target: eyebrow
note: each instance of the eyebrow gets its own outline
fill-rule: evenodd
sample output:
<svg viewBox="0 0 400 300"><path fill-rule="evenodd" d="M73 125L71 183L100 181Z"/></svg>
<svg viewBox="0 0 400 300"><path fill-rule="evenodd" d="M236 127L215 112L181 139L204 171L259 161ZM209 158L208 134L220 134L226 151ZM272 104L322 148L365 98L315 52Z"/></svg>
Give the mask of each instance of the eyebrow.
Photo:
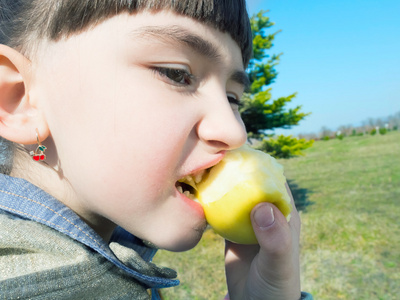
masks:
<svg viewBox="0 0 400 300"><path fill-rule="evenodd" d="M235 82L243 86L244 88L244 90L248 90L250 87L251 83L249 78L246 72L242 71L235 71L231 76L230 78Z"/></svg>
<svg viewBox="0 0 400 300"><path fill-rule="evenodd" d="M221 54L215 45L214 45L200 36L193 33L179 26L174 25L172 26L167 26L163 27L157 26L145 26L131 32L132 35L147 36L147 35L155 37L160 40L164 40L167 42L172 40L188 47L202 56L213 60L217 64L221 62L222 58ZM245 90L248 89L250 85L250 81L246 72L241 70L235 70L230 77L231 80L243 86Z"/></svg>

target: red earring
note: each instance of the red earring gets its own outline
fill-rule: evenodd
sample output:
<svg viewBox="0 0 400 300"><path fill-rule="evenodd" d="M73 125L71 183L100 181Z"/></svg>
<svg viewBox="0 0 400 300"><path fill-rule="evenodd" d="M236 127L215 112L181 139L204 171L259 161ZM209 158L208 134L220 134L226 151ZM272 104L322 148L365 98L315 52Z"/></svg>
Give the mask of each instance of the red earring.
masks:
<svg viewBox="0 0 400 300"><path fill-rule="evenodd" d="M40 141L39 136L38 129L36 129L36 134L38 146L35 151L31 151L30 154L35 161L43 161L46 159L46 155L44 153L45 150L47 149L46 146L42 145Z"/></svg>

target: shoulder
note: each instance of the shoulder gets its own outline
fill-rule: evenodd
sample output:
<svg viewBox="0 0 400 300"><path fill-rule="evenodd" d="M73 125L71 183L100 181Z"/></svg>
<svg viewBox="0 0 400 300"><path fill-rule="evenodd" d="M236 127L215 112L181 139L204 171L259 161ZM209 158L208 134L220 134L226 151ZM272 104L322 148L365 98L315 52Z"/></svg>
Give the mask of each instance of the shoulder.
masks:
<svg viewBox="0 0 400 300"><path fill-rule="evenodd" d="M0 247L2 250L2 255L0 259L0 265L2 269L7 271L1 273L0 278L2 280L39 272L46 270L50 268L55 269L67 265L74 265L89 258L91 254L88 249L81 244L53 229L37 222L21 218L9 213L0 211Z"/></svg>
<svg viewBox="0 0 400 300"><path fill-rule="evenodd" d="M10 252L17 249L29 249L30 252L39 252L66 253L60 249L67 245L68 251L82 251L82 247L72 239L61 233L47 226L31 220L25 219L13 214L0 210L0 244L2 248L6 248L10 250Z"/></svg>
<svg viewBox="0 0 400 300"><path fill-rule="evenodd" d="M0 210L0 270L0 290L13 299L17 296L21 298L43 295L50 298L54 295L68 295L72 297L76 295L82 296L87 294L89 298L95 295L108 295L112 290L115 295L132 291L132 279L125 276L111 263L103 257L88 247L61 233L47 226L34 221L28 220ZM142 287L135 283L134 291L140 289L144 291ZM21 282L24 282L24 289L21 288ZM124 295L120 295L119 299L124 299Z"/></svg>

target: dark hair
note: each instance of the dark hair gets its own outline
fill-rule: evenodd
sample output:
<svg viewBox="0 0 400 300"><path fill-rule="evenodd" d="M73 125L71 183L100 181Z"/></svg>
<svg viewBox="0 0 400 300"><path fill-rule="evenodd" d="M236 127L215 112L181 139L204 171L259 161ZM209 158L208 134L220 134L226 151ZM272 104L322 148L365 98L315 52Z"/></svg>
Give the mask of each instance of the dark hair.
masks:
<svg viewBox="0 0 400 300"><path fill-rule="evenodd" d="M59 39L85 30L100 23L105 20L123 12L133 13L144 10L151 10L155 11L167 9L192 18L221 31L228 33L241 49L244 67L246 67L251 57L252 51L252 37L249 19L246 8L245 0L0 0L0 44L8 45L29 57L40 40L46 39L55 41ZM16 148L14 144L0 137L0 173L9 174L12 168L13 154Z"/></svg>
<svg viewBox="0 0 400 300"><path fill-rule="evenodd" d="M190 17L231 35L241 49L244 65L247 66L252 52L252 39L249 18L247 13L245 0L46 0L0 0L0 43L7 45L24 53L28 52L30 46L40 39L55 40L84 30L122 12L134 13L143 10L156 10L169 9L183 15Z"/></svg>
<svg viewBox="0 0 400 300"><path fill-rule="evenodd" d="M14 143L8 141L0 137L0 174L10 174L12 169L14 148L15 147Z"/></svg>

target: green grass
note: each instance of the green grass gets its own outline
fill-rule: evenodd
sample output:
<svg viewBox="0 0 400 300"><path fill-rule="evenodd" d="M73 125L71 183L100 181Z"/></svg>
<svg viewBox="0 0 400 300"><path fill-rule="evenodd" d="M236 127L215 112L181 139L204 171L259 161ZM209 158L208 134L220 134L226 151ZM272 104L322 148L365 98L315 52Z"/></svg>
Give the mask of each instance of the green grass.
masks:
<svg viewBox="0 0 400 300"><path fill-rule="evenodd" d="M320 141L315 143L313 147L305 151L306 156L280 161L285 167L285 172L301 212L302 224L301 252L302 272L302 289L311 292L316 299L399 299L400 292L400 132L391 132L385 135L350 137L339 140ZM181 286L164 292L165 299L222 299L226 291L224 280L223 241L210 230L195 249L184 253L170 253L161 251L154 260L158 263L175 268L180 274Z"/></svg>

